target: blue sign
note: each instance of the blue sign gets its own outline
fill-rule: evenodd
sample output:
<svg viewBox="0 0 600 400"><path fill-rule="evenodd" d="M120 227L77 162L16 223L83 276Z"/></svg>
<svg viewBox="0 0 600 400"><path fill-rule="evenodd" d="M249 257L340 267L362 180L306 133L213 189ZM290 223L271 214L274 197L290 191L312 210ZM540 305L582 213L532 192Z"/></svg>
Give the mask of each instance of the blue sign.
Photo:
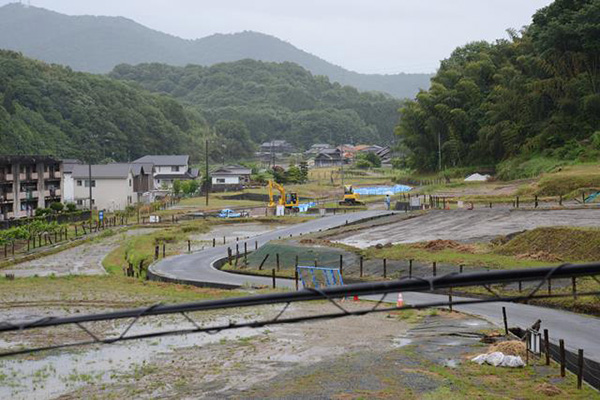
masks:
<svg viewBox="0 0 600 400"><path fill-rule="evenodd" d="M99 221L103 221L103 215L104 215L103 211L99 211L98 215L99 219Z"/></svg>

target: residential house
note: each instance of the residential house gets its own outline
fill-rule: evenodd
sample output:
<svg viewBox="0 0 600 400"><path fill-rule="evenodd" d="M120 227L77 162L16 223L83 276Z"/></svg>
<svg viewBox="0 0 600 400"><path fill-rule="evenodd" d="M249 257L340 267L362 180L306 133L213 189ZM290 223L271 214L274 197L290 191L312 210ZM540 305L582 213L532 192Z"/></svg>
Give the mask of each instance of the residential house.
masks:
<svg viewBox="0 0 600 400"><path fill-rule="evenodd" d="M273 140L271 141L262 143L260 147L260 152L263 153L283 154L286 153L294 153L296 148L285 140Z"/></svg>
<svg viewBox="0 0 600 400"><path fill-rule="evenodd" d="M232 165L220 167L211 172L211 176L212 190L215 191L241 190L244 186L250 182L252 173L251 169L238 165Z"/></svg>
<svg viewBox="0 0 600 400"><path fill-rule="evenodd" d="M390 147L388 146L384 146L386 147L383 147L375 153L380 159L383 165L384 164L391 164L391 159L393 154Z"/></svg>
<svg viewBox="0 0 600 400"><path fill-rule="evenodd" d="M153 181L152 186L154 190L163 189L168 189L172 188L173 181L178 180L190 180L197 179L199 175L199 170L189 168L189 155L147 155L134 161L133 164L141 164L146 166L145 171L152 165L153 167Z"/></svg>
<svg viewBox="0 0 600 400"><path fill-rule="evenodd" d="M136 201L140 203L151 203L154 199L152 193L154 190L154 165L150 163L137 163L131 165L134 178L133 185L133 189L137 196Z"/></svg>
<svg viewBox="0 0 600 400"><path fill-rule="evenodd" d="M382 149L382 147L377 145L366 145L362 144L364 145L359 145L355 146L355 152L358 153L376 153Z"/></svg>
<svg viewBox="0 0 600 400"><path fill-rule="evenodd" d="M80 208L89 208L90 202L90 185L92 190L92 209L112 211L125 209L127 206L132 205L137 201L137 196L134 190L134 175L132 165L124 163L112 163L114 164L94 165L91 166L91 181L90 178L90 165L75 165L71 174L72 178L75 183L74 188L74 198L76 205Z"/></svg>
<svg viewBox="0 0 600 400"><path fill-rule="evenodd" d="M28 156L0 156L0 220L4 220L32 216L37 208L47 208L52 203L61 201L61 172L62 165L61 161L52 157L32 155Z"/></svg>
<svg viewBox="0 0 600 400"><path fill-rule="evenodd" d="M342 155L342 151L338 148L334 148L332 149L323 149L315 158L314 163L315 167L322 167L341 166L343 158Z"/></svg>
<svg viewBox="0 0 600 400"><path fill-rule="evenodd" d="M312 156L310 155L315 156L321 152L322 150L332 148L332 146L331 145L322 143L323 144L314 144L304 153L307 155Z"/></svg>

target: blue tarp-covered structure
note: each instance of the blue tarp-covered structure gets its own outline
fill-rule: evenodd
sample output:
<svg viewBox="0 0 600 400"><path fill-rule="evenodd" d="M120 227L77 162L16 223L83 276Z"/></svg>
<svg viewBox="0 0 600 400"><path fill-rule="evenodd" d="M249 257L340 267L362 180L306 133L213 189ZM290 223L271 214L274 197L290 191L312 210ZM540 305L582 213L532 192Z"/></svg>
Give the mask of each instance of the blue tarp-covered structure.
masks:
<svg viewBox="0 0 600 400"><path fill-rule="evenodd" d="M354 192L360 195L368 196L369 195L381 195L402 193L409 192L413 188L405 185L397 184L399 185L389 186L366 187L358 188L354 188Z"/></svg>

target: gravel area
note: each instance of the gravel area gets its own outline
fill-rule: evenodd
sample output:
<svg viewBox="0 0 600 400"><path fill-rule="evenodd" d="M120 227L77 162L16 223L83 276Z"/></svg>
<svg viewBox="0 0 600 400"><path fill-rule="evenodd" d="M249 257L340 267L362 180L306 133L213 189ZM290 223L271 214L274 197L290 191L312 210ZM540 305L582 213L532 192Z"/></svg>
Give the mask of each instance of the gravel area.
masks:
<svg viewBox="0 0 600 400"><path fill-rule="evenodd" d="M386 225L376 226L355 233L351 233L336 242L360 248L365 248L378 244L395 243L408 243L444 239L468 242L483 241L489 241L497 236L544 226L566 226L597 227L600 220L600 209L552 210L537 211L529 210L487 209L478 210L455 210L447 211L433 210L421 216Z"/></svg>

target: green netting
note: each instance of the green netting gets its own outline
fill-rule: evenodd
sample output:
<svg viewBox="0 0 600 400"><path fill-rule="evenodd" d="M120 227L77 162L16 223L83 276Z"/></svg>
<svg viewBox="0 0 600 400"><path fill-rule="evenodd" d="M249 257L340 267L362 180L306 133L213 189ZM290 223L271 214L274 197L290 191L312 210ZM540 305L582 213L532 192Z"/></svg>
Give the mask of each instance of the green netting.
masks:
<svg viewBox="0 0 600 400"><path fill-rule="evenodd" d="M280 268L285 269L293 269L295 266L296 256L298 256L298 264L313 266L316 258L318 266L337 268L339 265L339 257L342 251L337 249L313 247L305 247L270 243L263 246L248 256L248 264L250 268L257 268L263 260L266 255L269 254L267 261L263 264L263 269L270 269L276 267L276 254L279 254Z"/></svg>

